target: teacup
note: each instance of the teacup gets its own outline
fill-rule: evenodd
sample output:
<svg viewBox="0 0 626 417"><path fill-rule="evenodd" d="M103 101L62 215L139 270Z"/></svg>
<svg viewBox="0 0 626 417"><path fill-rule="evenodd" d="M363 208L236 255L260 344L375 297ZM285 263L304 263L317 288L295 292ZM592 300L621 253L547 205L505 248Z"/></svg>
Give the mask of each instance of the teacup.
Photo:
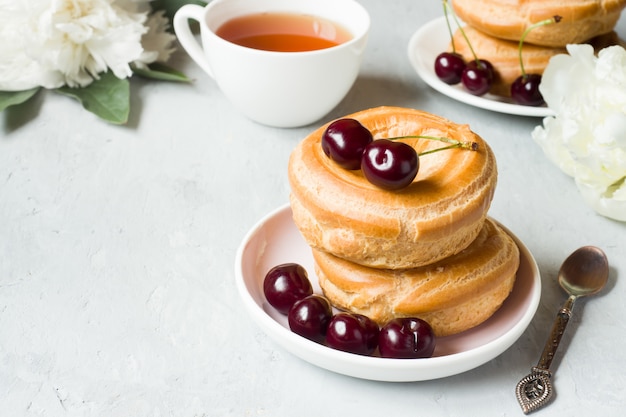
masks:
<svg viewBox="0 0 626 417"><path fill-rule="evenodd" d="M365 48L371 20L366 10L354 0L214 0L205 7L189 4L180 8L174 17L173 26L180 43L193 60L210 76L214 79L222 92L241 112L256 122L275 127L297 127L311 124L329 113L347 94L357 77ZM317 50L290 52L273 51L243 46L220 37L216 33L225 23L245 15L273 14L314 16L334 23L349 32L350 38L343 43ZM201 43L197 41L190 28L189 19L199 22Z"/></svg>

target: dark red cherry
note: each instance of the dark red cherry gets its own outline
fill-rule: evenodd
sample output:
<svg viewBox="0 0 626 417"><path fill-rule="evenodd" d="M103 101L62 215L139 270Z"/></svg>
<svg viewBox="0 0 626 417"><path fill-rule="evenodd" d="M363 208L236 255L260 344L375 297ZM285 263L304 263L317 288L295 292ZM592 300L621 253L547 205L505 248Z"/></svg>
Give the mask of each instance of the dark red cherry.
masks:
<svg viewBox="0 0 626 417"><path fill-rule="evenodd" d="M301 265L293 263L285 263L274 267L269 270L265 276L263 286L264 294L269 304L283 314L287 314L295 302L304 298L313 293L312 287L308 277L307 271Z"/></svg>
<svg viewBox="0 0 626 417"><path fill-rule="evenodd" d="M490 90L493 82L494 74L494 70L492 64L486 60L473 60L467 64L462 75L462 85L472 94L479 96L483 95Z"/></svg>
<svg viewBox="0 0 626 417"><path fill-rule="evenodd" d="M539 86L541 82L542 76L539 74L526 74L528 75L518 77L511 85L511 96L515 102L523 105L532 106L539 106L544 104L544 99L539 90Z"/></svg>
<svg viewBox="0 0 626 417"><path fill-rule="evenodd" d="M443 52L437 56L434 65L434 69L436 74L439 79L447 84L452 85L458 84L461 80L463 71L466 66L466 64L463 58L460 54L452 52Z"/></svg>
<svg viewBox="0 0 626 417"><path fill-rule="evenodd" d="M348 118L337 120L331 123L326 129L322 135L321 145L324 153L340 166L346 169L353 170L359 169L361 164L361 157L366 146L373 141L373 137L370 131L366 128L357 120Z"/></svg>
<svg viewBox="0 0 626 417"><path fill-rule="evenodd" d="M417 175L419 164L419 160L416 150L406 143L384 139L380 139L372 142L366 147L362 157L361 168L364 175L369 182L381 188L389 190L396 190L401 189L409 185Z"/></svg>
<svg viewBox="0 0 626 417"><path fill-rule="evenodd" d="M380 329L379 340L379 351L381 356L387 358L411 359L418 358L427 358L432 356L435 346L435 338L431 326L424 320L417 318L398 318L390 321Z"/></svg>
<svg viewBox="0 0 626 417"><path fill-rule="evenodd" d="M326 335L326 342L329 347L348 352L363 355L371 355L377 347L379 330L378 325L366 316L352 313L343 312L335 315L330 321Z"/></svg>
<svg viewBox="0 0 626 417"><path fill-rule="evenodd" d="M290 328L293 332L310 340L320 343L324 341L328 326L332 317L332 308L329 301L324 297L319 295L313 294L302 299L296 302L289 311L288 316L288 321Z"/></svg>

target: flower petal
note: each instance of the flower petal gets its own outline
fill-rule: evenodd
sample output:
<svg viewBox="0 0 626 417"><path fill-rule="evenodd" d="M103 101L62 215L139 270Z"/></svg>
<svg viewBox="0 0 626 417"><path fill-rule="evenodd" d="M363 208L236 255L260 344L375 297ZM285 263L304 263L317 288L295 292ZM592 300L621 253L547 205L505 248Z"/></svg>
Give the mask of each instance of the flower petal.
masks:
<svg viewBox="0 0 626 417"><path fill-rule="evenodd" d="M606 216L626 221L626 185L624 180L626 176L626 50L620 46L605 47L596 58L590 45L567 45L568 55L563 54L552 58L544 74L540 88L549 107L555 111L555 116L543 119L543 126L537 126L532 133L532 137L541 147L548 158L563 171L574 178L584 198L595 210Z"/></svg>

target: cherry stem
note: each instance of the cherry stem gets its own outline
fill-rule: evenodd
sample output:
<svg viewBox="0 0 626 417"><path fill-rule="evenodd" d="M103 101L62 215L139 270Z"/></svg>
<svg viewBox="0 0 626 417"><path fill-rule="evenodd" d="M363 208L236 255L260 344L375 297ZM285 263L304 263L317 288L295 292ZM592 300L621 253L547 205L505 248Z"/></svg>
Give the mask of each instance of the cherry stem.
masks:
<svg viewBox="0 0 626 417"><path fill-rule="evenodd" d="M447 26L451 41L452 51L454 53L456 53L456 48L452 30L449 19L448 15L448 11L449 7L447 0L442 0L444 14L446 21Z"/></svg>
<svg viewBox="0 0 626 417"><path fill-rule="evenodd" d="M418 156L421 156L441 151L451 149L459 148L463 148L475 150L473 147L469 148L463 145L463 143L459 143L455 144L452 144L447 146L429 150L418 153Z"/></svg>
<svg viewBox="0 0 626 417"><path fill-rule="evenodd" d="M457 17L456 14L452 8L448 6L448 11L449 9L452 15L452 16L460 31L468 46L470 50L474 60L477 64L478 68L483 68L483 65L478 58L477 55L474 50L469 39L466 34ZM447 0L444 0L444 6L445 8L447 4Z"/></svg>
<svg viewBox="0 0 626 417"><path fill-rule="evenodd" d="M389 140L412 139L425 139L438 141L443 142L450 144L450 145L445 147L429 150L422 152L417 155L424 155L442 150L458 148L469 149L467 150L477 151L479 146L477 142L469 141L461 141L453 139L446 137L442 137L423 135L409 135L405 136L402 136L390 138L386 138Z"/></svg>
<svg viewBox="0 0 626 417"><path fill-rule="evenodd" d="M556 15L551 18L540 21L533 24L528 27L523 33L520 39L518 49L519 60L521 71L522 76L525 80L528 77L525 71L522 56L522 47L525 39L529 32L538 27L543 26L548 24L557 23L561 21L562 17L558 15Z"/></svg>

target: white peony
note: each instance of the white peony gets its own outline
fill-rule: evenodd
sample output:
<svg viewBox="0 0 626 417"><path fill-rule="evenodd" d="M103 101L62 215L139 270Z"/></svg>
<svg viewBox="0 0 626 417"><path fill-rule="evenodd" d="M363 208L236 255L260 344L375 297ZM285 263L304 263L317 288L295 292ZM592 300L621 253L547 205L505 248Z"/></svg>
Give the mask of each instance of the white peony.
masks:
<svg viewBox="0 0 626 417"><path fill-rule="evenodd" d="M158 11L149 16L147 23L148 31L143 35L142 40L143 51L139 58L133 62L138 68L146 68L147 65L156 62L167 62L174 51L173 43L177 37L168 31L169 27L169 22L165 15L164 11Z"/></svg>
<svg viewBox="0 0 626 417"><path fill-rule="evenodd" d="M167 22L162 14L156 14L149 18L149 0L30 0L26 1L0 0L0 91L20 91L40 86L51 89L66 85L73 87L82 87L91 83L100 73L110 70L120 79L132 76L131 64L136 63L143 66L159 59L169 57L174 36L166 32Z"/></svg>
<svg viewBox="0 0 626 417"><path fill-rule="evenodd" d="M552 58L544 73L540 90L548 106L555 112L555 116L545 118L542 126L537 126L532 133L533 138L542 148L549 159L574 179L584 199L601 215L626 222L626 50L619 45L602 49L596 57L591 45L567 45L569 55L563 54Z"/></svg>

